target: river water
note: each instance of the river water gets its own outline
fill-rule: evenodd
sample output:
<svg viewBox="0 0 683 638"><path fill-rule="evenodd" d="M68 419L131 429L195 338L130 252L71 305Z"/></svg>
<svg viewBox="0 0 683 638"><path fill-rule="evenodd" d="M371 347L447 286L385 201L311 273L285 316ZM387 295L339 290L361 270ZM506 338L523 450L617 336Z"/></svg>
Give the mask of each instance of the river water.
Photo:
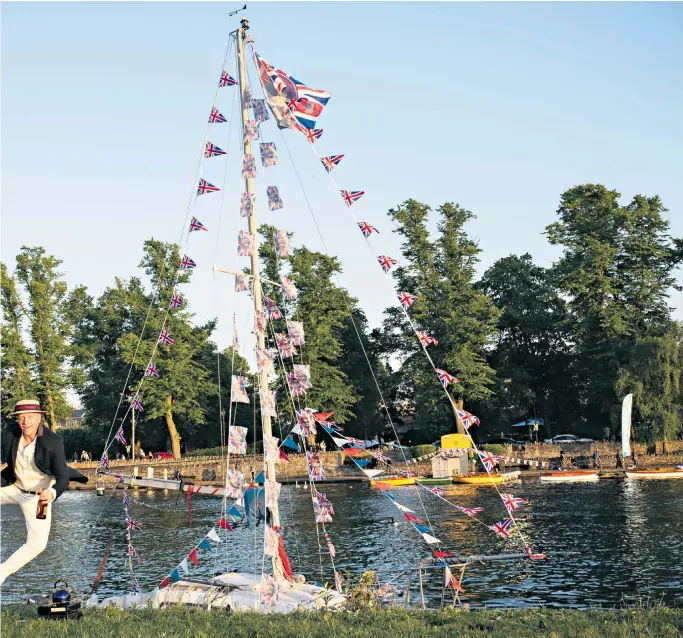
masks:
<svg viewBox="0 0 683 638"><path fill-rule="evenodd" d="M683 481L628 481L605 480L592 484L543 484L535 480L514 484L507 490L530 501L516 512L520 527L535 551L548 554L547 561L517 560L473 566L464 575L465 600L473 606L506 607L546 606L567 607L610 607L644 597L683 607ZM48 590L60 576L82 590L90 590L109 536L113 533L112 550L99 591L103 595L130 589L121 491L100 498L93 492L67 492L54 505L52 536L46 551L6 582L1 591L5 602ZM320 485L335 508L334 522L327 526L337 551L336 568L358 574L368 569L377 570L381 583L430 555L426 544L385 495L365 483ZM219 518L220 500L197 496L192 498L192 530L189 526L186 496L132 490L136 503L130 511L142 529L133 533L133 542L144 562L134 570L144 591L153 588L179 563ZM450 548L464 554L492 554L522 551L520 540L502 539L429 493L411 488L394 489L397 500L423 518L425 510L437 536ZM309 491L283 485L280 503L286 547L294 570L317 582L331 582L333 575L327 550L320 552ZM225 532L229 542L219 544L219 551L200 553L200 567L191 569L194 575L207 576L226 568L262 571L263 527ZM448 499L460 505L485 507L482 519L489 525L506 517L500 499L491 487L455 485L445 487ZM2 507L1 552L3 560L25 540L24 520L17 506ZM429 606L439 606L442 572L432 571L424 579ZM403 589L406 578L395 581Z"/></svg>

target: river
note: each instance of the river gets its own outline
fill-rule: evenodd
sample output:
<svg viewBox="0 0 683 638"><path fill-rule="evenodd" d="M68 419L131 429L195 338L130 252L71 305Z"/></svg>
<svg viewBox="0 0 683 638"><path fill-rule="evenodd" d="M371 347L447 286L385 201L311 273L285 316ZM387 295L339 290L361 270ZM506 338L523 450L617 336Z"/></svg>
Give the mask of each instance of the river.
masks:
<svg viewBox="0 0 683 638"><path fill-rule="evenodd" d="M605 480L592 484L543 484L534 480L514 484L507 490L530 500L516 512L519 524L535 551L547 553L547 561L520 560L472 566L464 577L465 599L474 607L611 607L643 597L683 607L683 481L628 481ZM60 576L84 591L92 584L109 537L113 533L112 550L99 593L111 594L131 587L126 554L125 527L120 490L110 497L100 497L93 492L67 492L55 504L51 539L46 551L6 582L1 591L5 602L48 590ZM320 485L335 507L334 522L327 525L337 552L337 568L358 574L374 568L384 583L401 569L429 557L428 547L383 494L364 483ZM192 529L189 529L186 496L133 491L137 503L131 507L132 516L143 528L133 533L135 546L144 562L135 571L144 591L156 586L219 519L220 501L195 495L192 500ZM328 553L319 552L309 491L283 485L280 502L285 541L293 569L320 583L333 580ZM420 492L436 535L449 547L463 553L488 554L521 551L521 541L501 538L424 491ZM262 571L263 527L227 531L228 545L221 543L219 552L200 554L200 567L191 569L195 575L209 575L226 567ZM491 487L455 485L446 487L447 497L459 505L485 507L483 519L488 525L506 517L499 498ZM25 525L17 506L2 507L1 552L3 560L25 540ZM421 515L425 513L414 488L394 489L399 501ZM429 606L438 606L441 571L427 575L425 585Z"/></svg>

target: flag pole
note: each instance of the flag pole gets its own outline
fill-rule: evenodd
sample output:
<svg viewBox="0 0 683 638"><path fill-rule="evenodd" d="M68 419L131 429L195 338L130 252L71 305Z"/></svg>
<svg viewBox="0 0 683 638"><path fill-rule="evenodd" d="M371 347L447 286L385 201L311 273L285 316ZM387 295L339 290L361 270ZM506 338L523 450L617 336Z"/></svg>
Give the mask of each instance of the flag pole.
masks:
<svg viewBox="0 0 683 638"><path fill-rule="evenodd" d="M243 17L237 32L238 70L239 87L242 107L241 114L243 137L243 152L245 156L252 155L252 141L244 133L246 124L249 119L249 106L245 99L248 87L248 81L246 69L245 42L251 41L248 34L249 24L248 19ZM252 213L249 219L249 231L253 239L251 262L252 289L255 317L262 311L262 294L260 272L256 215L256 207L252 204ZM269 396L268 377L267 372L263 371L258 374L259 382L259 394L262 399ZM261 414L262 427L264 440L272 435L271 417L264 414L262 409ZM274 576L279 583L283 578L283 567L279 555L272 557ZM278 505L276 500L271 509L271 524L273 528L280 528L280 521ZM275 466L273 459L266 461L266 476L269 481L276 481ZM251 199L254 194L254 180L248 173L244 178L245 191ZM258 349L265 349L265 334L257 328L256 333Z"/></svg>

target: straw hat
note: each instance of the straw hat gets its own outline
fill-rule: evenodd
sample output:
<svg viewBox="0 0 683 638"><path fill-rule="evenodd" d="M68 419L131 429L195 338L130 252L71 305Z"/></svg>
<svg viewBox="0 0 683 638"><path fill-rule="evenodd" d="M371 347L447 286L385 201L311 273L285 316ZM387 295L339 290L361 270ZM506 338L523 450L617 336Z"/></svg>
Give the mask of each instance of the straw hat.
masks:
<svg viewBox="0 0 683 638"><path fill-rule="evenodd" d="M44 415L45 411L41 410L40 405L38 400L34 399L24 399L26 400L21 400L16 403L14 415L26 413L40 413Z"/></svg>

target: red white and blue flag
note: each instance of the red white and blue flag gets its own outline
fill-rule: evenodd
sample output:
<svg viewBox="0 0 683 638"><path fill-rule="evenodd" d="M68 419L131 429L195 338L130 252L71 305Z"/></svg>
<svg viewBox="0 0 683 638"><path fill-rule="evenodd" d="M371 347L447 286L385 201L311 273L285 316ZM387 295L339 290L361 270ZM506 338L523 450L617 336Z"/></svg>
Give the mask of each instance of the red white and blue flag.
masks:
<svg viewBox="0 0 683 638"><path fill-rule="evenodd" d="M399 262L398 261L385 255L381 255L377 257L377 260L385 274L395 265Z"/></svg>
<svg viewBox="0 0 683 638"><path fill-rule="evenodd" d="M158 378L159 374L153 362L150 362L148 365L147 370L146 368L145 376L149 377Z"/></svg>
<svg viewBox="0 0 683 638"><path fill-rule="evenodd" d="M104 452L100 460L100 467L102 467L107 470L109 470L110 469L108 456L106 452Z"/></svg>
<svg viewBox="0 0 683 638"><path fill-rule="evenodd" d="M114 437L115 439L125 446L127 443L124 434L122 425L117 431Z"/></svg>
<svg viewBox="0 0 683 638"><path fill-rule="evenodd" d="M207 158L218 156L226 154L226 152L217 146L207 140L205 147L204 153L204 157Z"/></svg>
<svg viewBox="0 0 683 638"><path fill-rule="evenodd" d="M321 158L321 162L328 173L329 173L340 163L344 156L344 154L339 154L341 155L336 155L328 156Z"/></svg>
<svg viewBox="0 0 683 638"><path fill-rule="evenodd" d="M277 186L269 186L266 188L269 210L274 211L283 208L283 203L279 193L279 190Z"/></svg>
<svg viewBox="0 0 683 638"><path fill-rule="evenodd" d="M358 222L358 225L361 231L365 238L369 237L373 232L379 234L379 231L373 226L367 222Z"/></svg>
<svg viewBox="0 0 683 638"><path fill-rule="evenodd" d="M528 501L524 499L513 495L508 493L505 493L501 495L503 501L506 508L510 514L520 506L528 502Z"/></svg>
<svg viewBox="0 0 683 638"><path fill-rule="evenodd" d="M301 127L299 129L305 136L309 142L309 143L314 144L321 136L323 132L323 129L308 129Z"/></svg>
<svg viewBox="0 0 683 638"><path fill-rule="evenodd" d="M169 333L166 329L162 329L160 333L158 338L158 342L168 345L173 345L176 343L175 342L171 337Z"/></svg>
<svg viewBox="0 0 683 638"><path fill-rule="evenodd" d="M182 270L192 269L196 267L196 263L190 258L186 255L184 255L181 261L180 266Z"/></svg>
<svg viewBox="0 0 683 638"><path fill-rule="evenodd" d="M431 344L438 347L438 340L434 338L429 335L424 331L416 331L421 344L425 347L429 346Z"/></svg>
<svg viewBox="0 0 683 638"><path fill-rule="evenodd" d="M210 113L208 123L223 123L227 122L226 118L213 106Z"/></svg>
<svg viewBox="0 0 683 638"><path fill-rule="evenodd" d="M211 184L202 178L200 178L198 185L197 191L197 195L200 195L212 192L215 192L220 190L219 188Z"/></svg>
<svg viewBox="0 0 683 638"><path fill-rule="evenodd" d="M355 202L362 197L366 193L363 191L358 191L340 190L343 199L348 208Z"/></svg>
<svg viewBox="0 0 683 638"><path fill-rule="evenodd" d="M435 370L444 388L447 388L450 383L459 383L460 381L455 377L444 370L436 368Z"/></svg>
<svg viewBox="0 0 683 638"><path fill-rule="evenodd" d="M272 167L278 164L277 157L277 152L275 143L271 142L266 142L264 143L260 143L260 151L261 159L263 167Z"/></svg>
<svg viewBox="0 0 683 638"><path fill-rule="evenodd" d="M144 409L139 398L139 394L138 396L137 393L132 402L132 407L140 412L144 411Z"/></svg>
<svg viewBox="0 0 683 638"><path fill-rule="evenodd" d="M485 508L477 507L461 507L460 510L464 513L471 517L476 517L477 514L485 510L483 509Z"/></svg>
<svg viewBox="0 0 683 638"><path fill-rule="evenodd" d="M264 297L264 301L266 306L266 311L268 319L271 320L281 319L282 315L276 305L275 301L267 297Z"/></svg>
<svg viewBox="0 0 683 638"><path fill-rule="evenodd" d="M464 425L465 429L469 429L473 425L478 426L480 425L480 421L478 417L464 410L458 410L457 412L459 417Z"/></svg>
<svg viewBox="0 0 683 638"><path fill-rule="evenodd" d="M191 219L190 230L190 232L199 231L207 231L207 229L197 218L193 216Z"/></svg>
<svg viewBox="0 0 683 638"><path fill-rule="evenodd" d="M507 538L510 534L510 527L513 519L506 519L488 527L502 537Z"/></svg>
<svg viewBox="0 0 683 638"><path fill-rule="evenodd" d="M183 300L182 296L178 293L174 292L170 301L169 306L172 308L181 308L183 305Z"/></svg>
<svg viewBox="0 0 683 638"><path fill-rule="evenodd" d="M141 529L140 525L130 517L127 517L126 520L128 528L128 529L132 531Z"/></svg>
<svg viewBox="0 0 683 638"><path fill-rule="evenodd" d="M433 487L430 491L436 495L440 497L445 497L445 491L441 488L437 487Z"/></svg>
<svg viewBox="0 0 683 638"><path fill-rule="evenodd" d="M402 306L404 310L408 310L418 299L418 297L409 293L405 292L397 292L397 297L401 306Z"/></svg>
<svg viewBox="0 0 683 638"><path fill-rule="evenodd" d="M125 506L130 506L134 504L134 501L128 496L127 491L128 490L124 489L122 502L123 502Z"/></svg>
<svg viewBox="0 0 683 638"><path fill-rule="evenodd" d="M255 178L257 174L257 171L253 154L243 154L242 171L242 177L248 177Z"/></svg>
<svg viewBox="0 0 683 638"><path fill-rule="evenodd" d="M219 87L223 87L236 85L237 81L233 78L230 75L227 71L223 70L221 76L219 83Z"/></svg>
<svg viewBox="0 0 683 638"><path fill-rule="evenodd" d="M482 463L488 472L492 471L495 466L499 464L499 462L505 458L487 451L478 451L478 454Z"/></svg>

